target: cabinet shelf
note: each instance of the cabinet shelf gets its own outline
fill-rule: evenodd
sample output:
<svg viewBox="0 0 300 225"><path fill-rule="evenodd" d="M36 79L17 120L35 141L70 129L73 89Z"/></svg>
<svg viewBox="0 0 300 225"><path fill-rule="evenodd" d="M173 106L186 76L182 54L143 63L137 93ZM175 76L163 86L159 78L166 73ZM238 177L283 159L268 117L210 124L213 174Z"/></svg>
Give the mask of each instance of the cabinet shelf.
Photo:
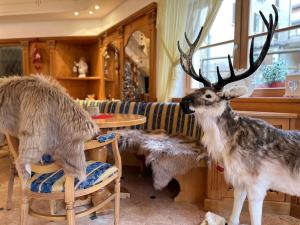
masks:
<svg viewBox="0 0 300 225"><path fill-rule="evenodd" d="M57 80L75 80L77 81L82 80L86 80L84 81L89 80L98 80L102 79L100 77L92 76L90 77L82 77L84 78L76 77L56 77Z"/></svg>

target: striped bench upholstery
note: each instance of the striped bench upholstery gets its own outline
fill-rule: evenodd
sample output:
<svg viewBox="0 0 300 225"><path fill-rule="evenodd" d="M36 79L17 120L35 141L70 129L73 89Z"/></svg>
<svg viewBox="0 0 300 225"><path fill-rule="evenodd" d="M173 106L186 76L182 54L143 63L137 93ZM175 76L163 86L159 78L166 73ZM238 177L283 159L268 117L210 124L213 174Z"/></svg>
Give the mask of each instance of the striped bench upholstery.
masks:
<svg viewBox="0 0 300 225"><path fill-rule="evenodd" d="M88 100L78 100L78 103L85 109L90 106L94 106L99 107L99 113L113 113L132 114L136 114L143 115L147 117L147 124L131 127L136 129L153 130L161 129L165 130L168 134L173 135L182 135L193 138L198 140L201 134L201 128L197 125L194 115L184 114L180 108L179 104L175 103L141 102L116 102L110 101Z"/></svg>
<svg viewBox="0 0 300 225"><path fill-rule="evenodd" d="M43 193L64 192L64 187L65 179L64 172L62 169L52 173L37 174L39 173L32 174L32 178L28 180L27 184L27 188L33 192ZM101 162L93 161L88 161L86 171L87 179L79 183L79 179L75 179L74 185L76 190L86 189L100 183L104 180L110 177L115 174L118 170L116 167L110 164Z"/></svg>

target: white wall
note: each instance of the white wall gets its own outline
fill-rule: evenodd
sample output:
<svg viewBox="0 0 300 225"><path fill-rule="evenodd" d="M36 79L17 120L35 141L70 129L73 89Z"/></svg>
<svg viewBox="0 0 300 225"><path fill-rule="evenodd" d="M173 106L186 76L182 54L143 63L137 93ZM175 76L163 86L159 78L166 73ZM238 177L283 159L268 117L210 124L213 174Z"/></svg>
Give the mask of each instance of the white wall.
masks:
<svg viewBox="0 0 300 225"><path fill-rule="evenodd" d="M135 12L146 6L156 0L127 0L122 4L102 19L84 20L75 20L47 21L14 22L9 22L0 22L0 39L20 38L41 37L71 36L90 36L97 35L108 28L121 21Z"/></svg>

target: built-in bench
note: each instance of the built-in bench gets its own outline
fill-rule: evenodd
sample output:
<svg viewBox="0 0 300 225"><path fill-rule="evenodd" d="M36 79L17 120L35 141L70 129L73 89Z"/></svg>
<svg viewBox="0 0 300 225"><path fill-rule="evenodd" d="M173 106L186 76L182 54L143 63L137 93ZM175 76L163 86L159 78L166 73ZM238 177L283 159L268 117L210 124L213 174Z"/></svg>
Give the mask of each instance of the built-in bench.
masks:
<svg viewBox="0 0 300 225"><path fill-rule="evenodd" d="M199 140L201 133L201 129L196 123L194 115L187 115L182 112L178 103L138 102L101 101L95 100L79 100L79 104L84 108L95 107L99 108L99 113L110 113L133 114L137 114L146 116L147 120L146 124L130 127L133 129L141 129L149 131L159 130L163 130L172 137L175 136L184 136L192 139ZM191 169L188 173L179 175L179 173L175 178L178 182L180 186L180 191L174 200L177 201L196 202L201 203L204 201L206 186L206 164L204 160L199 162L199 166ZM123 164L127 165L127 156L123 156Z"/></svg>

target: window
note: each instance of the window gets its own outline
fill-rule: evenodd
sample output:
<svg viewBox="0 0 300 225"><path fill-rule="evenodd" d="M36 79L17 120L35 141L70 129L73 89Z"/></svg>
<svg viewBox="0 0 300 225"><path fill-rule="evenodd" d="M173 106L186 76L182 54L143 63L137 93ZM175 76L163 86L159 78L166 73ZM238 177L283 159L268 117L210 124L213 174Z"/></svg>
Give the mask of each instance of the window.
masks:
<svg viewBox="0 0 300 225"><path fill-rule="evenodd" d="M249 29L249 46L250 44L250 39L254 36L255 38L254 53L259 54L266 37L260 27L261 26L265 27L260 16L258 18L256 12L260 10L266 15L273 12L270 5L275 3L277 5L279 14L279 21L277 30L273 38L271 46L262 66L261 66L253 77L253 81L256 87L283 87L286 74L297 73L300 71L300 66L299 62L300 56L300 38L299 34L300 16L300 0L276 0L278 1L267 0L263 3L258 0L251 0L250 7L249 18L254 20L253 29ZM258 19L260 22L256 23Z"/></svg>
<svg viewBox="0 0 300 225"><path fill-rule="evenodd" d="M232 23L234 26L235 22L235 12L236 4L235 1L232 5Z"/></svg>
<svg viewBox="0 0 300 225"><path fill-rule="evenodd" d="M259 54L266 37L266 28L259 13L260 9L267 18L270 13L274 14L271 4L277 5L279 16L279 22L273 38L271 46L263 64L251 78L252 82L257 88L264 87L271 87L284 86L284 82L286 74L300 73L300 0L223 0L222 4L208 35L199 50L195 53L193 61L197 72L201 66L203 75L212 81L216 81L216 66L219 66L222 75L224 78L229 71L227 59L227 54L231 55L235 69L247 68L249 60L248 55L251 38L255 36L254 49L254 58ZM200 87L199 83L189 78L189 80L186 92L191 92L192 90ZM236 21L235 16L239 16ZM243 26L248 23L248 27ZM231 7L235 4L235 8Z"/></svg>
<svg viewBox="0 0 300 225"><path fill-rule="evenodd" d="M0 45L0 77L16 75L21 75L23 74L22 61L22 48L18 46L5 46L1 47Z"/></svg>
<svg viewBox="0 0 300 225"><path fill-rule="evenodd" d="M260 19L260 15L258 13L254 13L253 29L253 30L256 34L257 33L259 32L260 26L260 21L261 23ZM261 30L261 32L264 32L264 30Z"/></svg>
<svg viewBox="0 0 300 225"><path fill-rule="evenodd" d="M216 81L216 67L219 66L220 71L223 75L229 72L227 56L229 53L232 57L233 52L234 42L234 35L235 23L232 22L235 21L235 7L231 6L235 5L236 0L224 0L215 19L207 36L199 50L195 52L193 59L193 64L196 71L199 71L199 68L201 68L202 74L210 80L212 81ZM201 85L200 83L192 79L188 78L190 82L187 82L188 86L188 93L193 89L198 89Z"/></svg>

